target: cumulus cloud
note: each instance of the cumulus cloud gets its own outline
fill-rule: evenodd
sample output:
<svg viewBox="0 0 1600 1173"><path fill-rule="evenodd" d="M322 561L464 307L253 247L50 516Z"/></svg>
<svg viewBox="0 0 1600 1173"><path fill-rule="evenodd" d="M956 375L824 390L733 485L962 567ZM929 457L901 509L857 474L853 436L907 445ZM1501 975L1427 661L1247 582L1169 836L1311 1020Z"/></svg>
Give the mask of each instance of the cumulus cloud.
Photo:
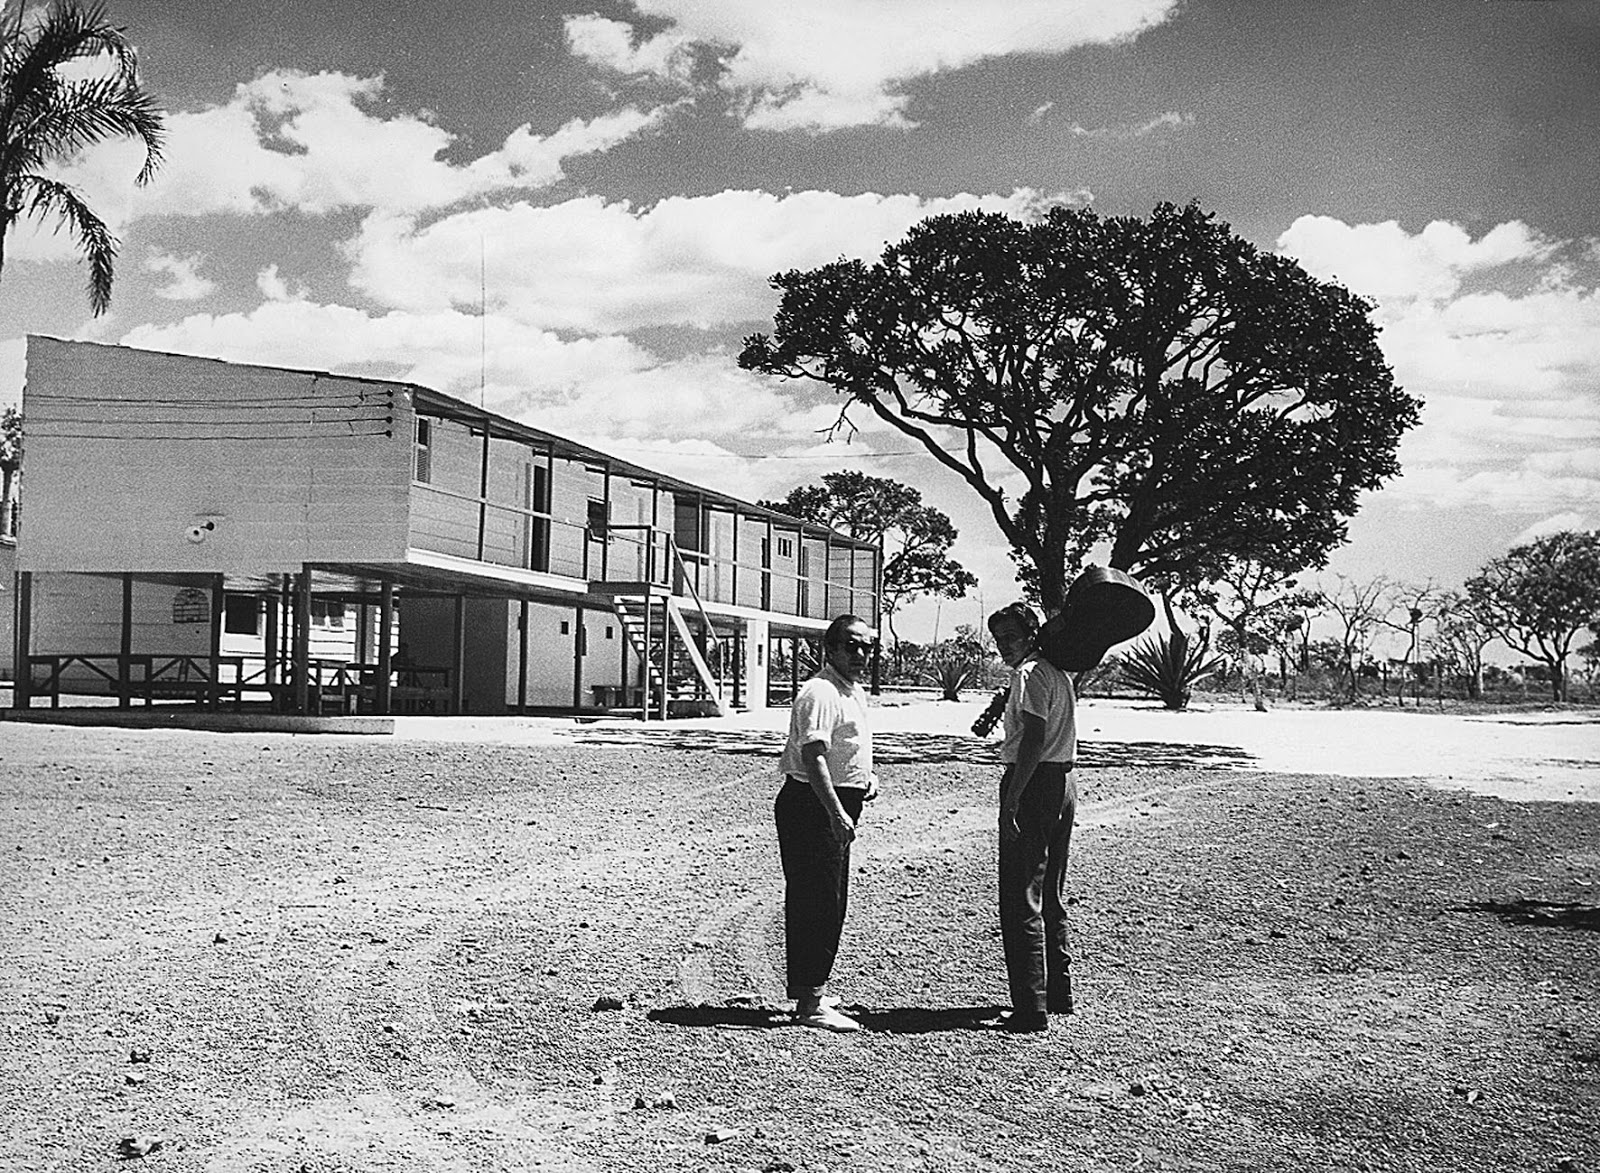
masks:
<svg viewBox="0 0 1600 1173"><path fill-rule="evenodd" d="M149 272L164 275L165 283L155 287L153 291L156 296L166 300L183 301L196 301L208 296L216 287L215 282L201 275L199 270L205 259L199 254L180 256L150 250L143 263L143 268Z"/></svg>
<svg viewBox="0 0 1600 1173"><path fill-rule="evenodd" d="M1545 517L1526 527L1507 544L1511 547L1527 544L1552 534L1566 531L1585 532L1600 528L1600 513L1568 511Z"/></svg>
<svg viewBox="0 0 1600 1173"><path fill-rule="evenodd" d="M1292 256L1313 275L1339 282L1358 293L1390 304L1399 299L1444 300L1454 296L1466 276L1520 261L1541 261L1550 257L1557 246L1517 220L1498 225L1475 242L1463 227L1447 221L1433 221L1418 234L1407 233L1396 221L1351 225L1332 217L1308 215L1298 218L1277 241L1278 250Z"/></svg>
<svg viewBox="0 0 1600 1173"><path fill-rule="evenodd" d="M408 217L371 215L350 245L353 284L381 304L417 311L476 305L480 295L480 248L484 259L488 305L496 311L538 328L603 332L667 325L707 326L767 320L777 304L768 277L781 269L818 266L844 256L871 258L928 215L979 208L1025 216L1049 201L1029 188L1003 195L958 195L934 200L908 195L843 195L815 191L779 196L757 191L727 191L710 196L669 198L643 209L590 196L540 208L525 204L455 214L420 228Z"/></svg>
<svg viewBox="0 0 1600 1173"><path fill-rule="evenodd" d="M859 125L907 126L905 82L987 59L1020 54L1058 54L1084 45L1125 41L1168 18L1178 0L1129 0L1115 5L1086 0L1012 0L1001 6L986 0L946 0L930 8L923 0L791 0L782 4L752 4L745 0L634 0L640 14L669 22L667 31L648 37L626 34L596 16L568 18L568 40L579 55L621 71L670 77L690 44L716 51L723 66L719 84L737 99L746 125L759 129L820 131Z"/></svg>
<svg viewBox="0 0 1600 1173"><path fill-rule="evenodd" d="M1327 217L1302 217L1278 240L1278 247L1318 276L1336 280L1375 300L1380 344L1401 385L1425 401L1423 425L1405 438L1400 452L1404 475L1385 491L1400 501L1412 500L1449 508L1468 506L1503 512L1567 511L1600 501L1600 293L1578 281L1569 246L1542 237L1517 220L1498 225L1475 239L1457 225L1436 221L1413 235L1392 222L1352 225ZM1518 279L1497 282L1514 288L1462 290L1469 278L1481 286L1510 266L1518 266Z"/></svg>
<svg viewBox="0 0 1600 1173"><path fill-rule="evenodd" d="M574 119L547 135L536 134L527 123L510 133L498 149L460 165L442 158L456 137L418 115L380 113L383 79L277 69L238 87L229 103L168 116L166 162L150 185L136 189L129 183L141 157L129 143L113 143L95 149L64 170L62 177L84 189L91 203L117 230L136 217L153 215L258 214L287 209L318 215L351 208L414 214L486 196L546 188L563 178L562 160L609 149L661 123L671 108L619 110L593 119Z"/></svg>

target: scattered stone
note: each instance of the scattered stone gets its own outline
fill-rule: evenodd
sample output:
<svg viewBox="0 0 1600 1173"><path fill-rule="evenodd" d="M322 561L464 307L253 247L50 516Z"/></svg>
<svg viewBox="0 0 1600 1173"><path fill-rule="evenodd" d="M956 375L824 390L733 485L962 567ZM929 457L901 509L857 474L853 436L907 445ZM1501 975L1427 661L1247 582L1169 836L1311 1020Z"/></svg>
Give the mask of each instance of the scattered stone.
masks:
<svg viewBox="0 0 1600 1173"><path fill-rule="evenodd" d="M454 1108L457 1102L454 1098L444 1095L440 1095L429 1098L423 1102L423 1107L427 1109L441 1110Z"/></svg>
<svg viewBox="0 0 1600 1173"><path fill-rule="evenodd" d="M159 1135L146 1134L121 1138L117 1149L122 1157L130 1159L142 1158L162 1148L166 1140Z"/></svg>
<svg viewBox="0 0 1600 1173"><path fill-rule="evenodd" d="M214 944L224 944L228 943L230 939L228 935L223 932L219 931L214 934L213 941Z"/></svg>
<svg viewBox="0 0 1600 1173"><path fill-rule="evenodd" d="M143 1085L146 1081L147 1077L144 1073L131 1071L126 1073L124 1079L126 1085L137 1086Z"/></svg>
<svg viewBox="0 0 1600 1173"><path fill-rule="evenodd" d="M720 1144L735 1138L740 1135L740 1130L726 1127L720 1127L708 1131L704 1138L706 1144Z"/></svg>
<svg viewBox="0 0 1600 1173"><path fill-rule="evenodd" d="M147 1064L151 1062L151 1051L147 1048L133 1048L129 1054L129 1062L136 1064Z"/></svg>
<svg viewBox="0 0 1600 1173"><path fill-rule="evenodd" d="M624 1010L625 1004L622 999L614 995L601 995L592 1006L594 1012L612 1011Z"/></svg>
<svg viewBox="0 0 1600 1173"><path fill-rule="evenodd" d="M672 1092L654 1094L649 1096L642 1094L636 1095L633 1106L635 1110L646 1109L676 1109L678 1105L676 1098Z"/></svg>
<svg viewBox="0 0 1600 1173"><path fill-rule="evenodd" d="M1281 929L1274 928L1269 931L1269 937L1277 939L1282 939L1287 938L1288 934L1287 932Z"/></svg>
<svg viewBox="0 0 1600 1173"><path fill-rule="evenodd" d="M797 1167L789 1161L778 1159L773 1159L763 1166L763 1173L795 1173Z"/></svg>
<svg viewBox="0 0 1600 1173"><path fill-rule="evenodd" d="M61 1017L60 1012L46 1010L43 1013L44 1023L49 1026L55 1026L59 1024Z"/></svg>

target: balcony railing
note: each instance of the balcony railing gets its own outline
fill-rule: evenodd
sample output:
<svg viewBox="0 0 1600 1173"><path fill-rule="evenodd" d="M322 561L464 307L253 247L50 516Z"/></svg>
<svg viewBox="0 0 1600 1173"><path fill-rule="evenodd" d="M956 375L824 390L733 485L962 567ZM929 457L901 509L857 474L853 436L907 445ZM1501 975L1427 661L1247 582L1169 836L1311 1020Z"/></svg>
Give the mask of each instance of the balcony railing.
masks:
<svg viewBox="0 0 1600 1173"><path fill-rule="evenodd" d="M411 544L417 548L494 565L547 572L585 581L643 581L671 587L677 595L691 587L701 603L731 604L806 618L825 619L850 611L873 625L877 620L875 591L852 581L814 573L803 574L766 566L747 557L732 558L684 548L668 530L644 524L608 523L602 536L585 523L560 518L549 512L496 503L422 483L414 484ZM683 581L670 578L674 565Z"/></svg>

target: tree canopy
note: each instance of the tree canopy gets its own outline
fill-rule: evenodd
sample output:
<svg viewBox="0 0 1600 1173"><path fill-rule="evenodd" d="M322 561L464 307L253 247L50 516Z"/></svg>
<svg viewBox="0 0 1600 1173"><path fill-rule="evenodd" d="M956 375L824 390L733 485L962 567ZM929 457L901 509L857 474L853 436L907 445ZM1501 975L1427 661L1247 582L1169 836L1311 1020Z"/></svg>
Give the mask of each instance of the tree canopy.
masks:
<svg viewBox="0 0 1600 1173"><path fill-rule="evenodd" d="M55 0L30 27L24 27L24 3L0 19L0 272L4 268L6 235L21 218L51 219L73 231L89 266L88 297L96 316L109 309L118 242L78 190L51 174L52 169L94 144L113 138L137 139L145 148L145 160L135 182L147 183L161 162L165 125L158 105L139 83L136 51L122 29L112 26L101 3L78 0ZM62 68L92 62L106 66L83 75Z"/></svg>
<svg viewBox="0 0 1600 1173"><path fill-rule="evenodd" d="M1600 622L1600 531L1562 531L1513 548L1502 556L1491 560L1465 584L1466 595L1473 605L1473 614L1507 647L1549 667L1554 701L1566 701L1568 690L1566 662L1578 634Z"/></svg>
<svg viewBox="0 0 1600 1173"><path fill-rule="evenodd" d="M782 501L761 501L761 506L799 518L818 521L859 540L877 543L883 551L882 608L892 635L895 612L906 602L925 594L960 599L978 580L947 553L958 534L946 513L922 503L920 491L894 480L848 471L824 474L821 485L796 486Z"/></svg>
<svg viewBox="0 0 1600 1173"><path fill-rule="evenodd" d="M750 335L738 360L747 369L820 383L845 397L839 425L858 404L915 440L983 498L1047 611L1059 609L1071 574L1095 547L1109 547L1108 565L1178 586L1210 580L1242 557L1286 574L1324 565L1364 492L1396 474L1398 439L1418 418L1418 403L1396 387L1376 341L1369 305L1336 284L1315 279L1288 258L1261 252L1197 206L1161 205L1147 219L1098 216L1093 210L1056 207L1032 223L980 211L933 217L916 226L873 265L850 259L772 278L781 295L772 335ZM1012 495L1004 483L1020 474L1021 490Z"/></svg>

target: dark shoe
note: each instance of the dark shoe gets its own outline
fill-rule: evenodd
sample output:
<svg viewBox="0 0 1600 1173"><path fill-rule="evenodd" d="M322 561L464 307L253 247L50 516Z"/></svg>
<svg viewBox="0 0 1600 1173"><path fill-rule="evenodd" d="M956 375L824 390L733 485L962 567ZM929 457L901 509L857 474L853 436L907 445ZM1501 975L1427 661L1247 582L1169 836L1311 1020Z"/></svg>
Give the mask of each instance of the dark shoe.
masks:
<svg viewBox="0 0 1600 1173"><path fill-rule="evenodd" d="M1011 1034L1038 1033L1047 1031L1049 1026L1048 1014L1044 1011L1020 1011L1015 1010L1001 1013L997 1023L997 1028Z"/></svg>

